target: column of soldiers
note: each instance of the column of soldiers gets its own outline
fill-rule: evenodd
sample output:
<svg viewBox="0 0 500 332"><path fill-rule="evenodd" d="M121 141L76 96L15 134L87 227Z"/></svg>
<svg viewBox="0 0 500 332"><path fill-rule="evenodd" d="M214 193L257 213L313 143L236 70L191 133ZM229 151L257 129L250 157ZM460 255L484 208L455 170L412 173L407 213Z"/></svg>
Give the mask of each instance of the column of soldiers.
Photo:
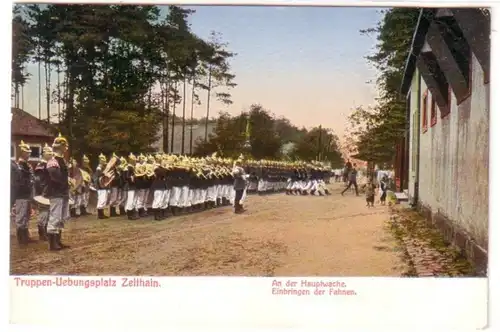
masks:
<svg viewBox="0 0 500 332"><path fill-rule="evenodd" d="M44 146L41 160L33 171L27 162L32 149L22 141L20 145L21 155L17 163L19 171L13 181L15 199L17 235L18 241L21 245L31 242L28 230L28 225L33 197L38 207L38 232L41 240L48 241L50 250L60 250L69 247L61 243L62 228L69 219L90 214L88 210L91 191L97 193L97 218L106 219L110 217L125 216L130 220L152 217L156 220L163 220L169 216L205 210L220 206L235 205L235 214L243 211L239 201L235 203L233 159L219 157L215 154L202 158L196 158L159 153L152 155L130 153L127 157L118 156L114 153L108 158L103 154L99 155L97 168L93 171L88 157L84 155L80 164L72 158L66 163L64 156L68 148L68 141L60 135L54 141L52 147ZM241 156L237 160L248 175L247 191L261 194L284 191L288 194L300 194L329 193L322 184L329 179L330 171L316 163L246 160Z"/></svg>

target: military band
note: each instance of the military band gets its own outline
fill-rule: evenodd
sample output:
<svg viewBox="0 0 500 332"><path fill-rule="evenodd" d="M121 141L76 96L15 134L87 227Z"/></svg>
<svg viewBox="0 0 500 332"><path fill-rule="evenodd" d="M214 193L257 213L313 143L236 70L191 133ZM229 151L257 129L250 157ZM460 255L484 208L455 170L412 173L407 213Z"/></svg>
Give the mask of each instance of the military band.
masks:
<svg viewBox="0 0 500 332"><path fill-rule="evenodd" d="M27 161L31 152L30 146L22 142L19 146L21 154L17 164L18 170L15 180L15 190L11 190L15 195L17 237L19 244L24 245L30 242L28 224L33 200L37 203L39 213L37 222L40 240L49 242L49 250L57 251L69 247L61 243L62 231L67 220L89 214L88 209L91 191L97 191L96 211L98 220L125 215L130 221L150 217L158 222L170 216L210 209L219 206L233 205L235 214L244 211L242 204L247 193L256 192L260 194L284 191L288 194L313 195L322 195L329 194L325 184L329 179L331 172L319 163L291 162L245 159L242 155L236 160L218 157L215 153L202 159L161 153L136 155L131 153L126 157L120 157L113 153L109 159L102 153L98 156L98 165L93 172L87 155L82 156L81 165L73 158L67 164L64 157L68 147L68 141L60 135L54 141L51 148L47 144L43 149L43 156L33 172Z"/></svg>

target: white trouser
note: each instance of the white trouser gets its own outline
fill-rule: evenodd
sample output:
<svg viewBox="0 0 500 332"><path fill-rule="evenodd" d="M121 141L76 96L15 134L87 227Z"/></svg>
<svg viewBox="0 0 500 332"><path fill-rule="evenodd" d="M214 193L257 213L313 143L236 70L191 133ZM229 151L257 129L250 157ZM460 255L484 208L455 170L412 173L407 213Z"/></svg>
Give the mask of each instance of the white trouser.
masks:
<svg viewBox="0 0 500 332"><path fill-rule="evenodd" d="M108 196L108 190L104 189L99 189L97 192L97 208L98 210L103 209L107 206Z"/></svg>

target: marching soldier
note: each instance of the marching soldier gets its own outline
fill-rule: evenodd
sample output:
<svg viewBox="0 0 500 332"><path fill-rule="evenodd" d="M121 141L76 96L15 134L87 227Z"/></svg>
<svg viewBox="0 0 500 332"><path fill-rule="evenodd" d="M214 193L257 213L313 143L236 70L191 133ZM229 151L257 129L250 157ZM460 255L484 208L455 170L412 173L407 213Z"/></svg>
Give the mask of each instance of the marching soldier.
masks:
<svg viewBox="0 0 500 332"><path fill-rule="evenodd" d="M34 174L32 168L28 162L28 160L31 154L31 147L22 140L19 145L20 151L20 156L17 162L18 166L18 174L16 186L15 208L15 212L16 234L19 245L25 245L31 242L28 229L31 210L31 203L33 191Z"/></svg>
<svg viewBox="0 0 500 332"><path fill-rule="evenodd" d="M55 139L52 146L53 152L53 157L47 163L47 170L49 175L47 185L47 196L49 199L50 208L48 225L47 226L47 233L49 245L49 250L54 251L69 248L61 242L62 232L62 228L64 228L64 224L69 218L69 177L67 164L64 159L64 155L68 148L68 143L66 139L59 134Z"/></svg>
<svg viewBox="0 0 500 332"><path fill-rule="evenodd" d="M72 203L70 206L70 217L75 218L77 217L76 210L80 205L82 200L83 188L83 181L82 176L78 167L78 165L75 159L71 158L69 162L68 168L70 180L72 184L70 186L70 202L72 199Z"/></svg>
<svg viewBox="0 0 500 332"><path fill-rule="evenodd" d="M108 188L101 185L100 179L103 174L107 161L107 158L101 153L99 156L99 163L94 174L94 185L97 190L97 208L98 216L97 214L98 219L107 219L108 217L104 214L104 210L106 207L108 199Z"/></svg>
<svg viewBox="0 0 500 332"><path fill-rule="evenodd" d="M147 216L146 207L147 194L148 186L148 182L146 178L147 167L146 164L146 157L142 154L140 154L138 160L138 165L136 165L135 183L136 187L136 207L135 207L140 217L142 218ZM139 170L144 170L144 172L137 172L139 166Z"/></svg>
<svg viewBox="0 0 500 332"><path fill-rule="evenodd" d="M85 216L90 214L87 210L89 202L91 189L90 188L92 184L92 178L93 172L91 167L89 158L85 154L82 157L82 165L81 169L85 172L81 175L83 175L84 185L80 203L80 216Z"/></svg>
<svg viewBox="0 0 500 332"><path fill-rule="evenodd" d="M128 164L126 159L124 157L120 157L119 176L120 176L119 189L119 197L118 204L119 208L120 216L124 216L127 215L125 208L126 203L127 199L126 180L126 176L128 168Z"/></svg>
<svg viewBox="0 0 500 332"><path fill-rule="evenodd" d="M45 144L42 150L42 159L37 165L34 172L35 178L35 196L47 197L47 187L49 179L49 176L47 168L47 162L51 159L53 155L52 148ZM38 209L38 217L37 224L39 239L42 241L47 241L47 226L49 218L49 206L46 206L39 204Z"/></svg>
<svg viewBox="0 0 500 332"><path fill-rule="evenodd" d="M153 193L153 197L152 208L154 216L154 220L162 220L165 218L165 214L163 208L166 189L166 170L158 163L159 157L155 160L154 169L154 177L150 189Z"/></svg>
<svg viewBox="0 0 500 332"><path fill-rule="evenodd" d="M120 166L117 161L117 164L113 168L113 170L116 175L110 184L109 195L109 201L108 203L110 211L110 217L117 217L118 215L116 209L119 205L121 200L120 191L121 175L119 170ZM115 153L113 153L112 158L116 158L119 160Z"/></svg>
<svg viewBox="0 0 500 332"><path fill-rule="evenodd" d="M129 220L134 220L138 219L137 211L136 206L137 208L137 189L136 182L137 180L135 174L135 170L137 166L136 163L137 159L134 154L130 153L128 157L128 162L125 173L124 178L125 176L125 186L124 190L126 190L127 196L125 207L126 213Z"/></svg>

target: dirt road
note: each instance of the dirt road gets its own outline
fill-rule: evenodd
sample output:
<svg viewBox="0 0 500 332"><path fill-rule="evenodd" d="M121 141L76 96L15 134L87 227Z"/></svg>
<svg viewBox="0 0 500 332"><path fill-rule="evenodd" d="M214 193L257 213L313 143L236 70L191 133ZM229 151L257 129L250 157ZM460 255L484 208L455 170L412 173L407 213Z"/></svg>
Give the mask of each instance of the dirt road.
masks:
<svg viewBox="0 0 500 332"><path fill-rule="evenodd" d="M384 228L384 223L389 217L386 207L366 208L363 197L355 197L351 192L341 197L339 184L330 185L333 195L324 197L273 195L262 196L250 195L245 203L248 211L240 215L233 214L231 207L218 208L208 211L157 221L146 219L131 221L121 218L116 218L100 221L94 216L71 221L67 224L63 238L64 242L71 245L71 249L56 253L48 252L46 243L35 243L26 248L18 248L13 231L11 237L11 274L125 275L184 276L192 275L269 276L401 276L402 267L391 236ZM33 220L31 232L32 236L37 236Z"/></svg>

